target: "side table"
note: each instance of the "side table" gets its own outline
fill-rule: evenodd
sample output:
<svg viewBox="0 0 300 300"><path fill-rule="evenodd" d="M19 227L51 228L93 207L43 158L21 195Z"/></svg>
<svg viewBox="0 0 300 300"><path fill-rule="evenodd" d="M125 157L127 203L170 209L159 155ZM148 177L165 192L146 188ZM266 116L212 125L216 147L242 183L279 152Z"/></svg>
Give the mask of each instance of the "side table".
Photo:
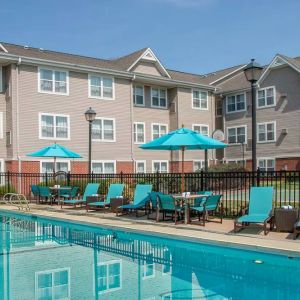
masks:
<svg viewBox="0 0 300 300"><path fill-rule="evenodd" d="M287 209L281 208L275 208L274 213L274 220L277 232L278 231L280 231L293 232L294 228L294 225L298 219L299 213L299 212L298 208Z"/></svg>
<svg viewBox="0 0 300 300"><path fill-rule="evenodd" d="M129 199L127 198L111 198L110 201L110 208L112 212L116 213L117 211L117 210L121 212L122 210L123 209L118 209L118 208L119 206L129 204Z"/></svg>

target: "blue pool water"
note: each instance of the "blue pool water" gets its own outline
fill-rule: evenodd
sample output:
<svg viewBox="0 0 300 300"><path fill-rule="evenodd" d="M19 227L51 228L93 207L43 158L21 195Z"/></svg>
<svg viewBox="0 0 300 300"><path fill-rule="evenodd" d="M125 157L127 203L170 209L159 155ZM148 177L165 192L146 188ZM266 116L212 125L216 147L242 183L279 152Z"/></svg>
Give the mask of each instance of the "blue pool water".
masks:
<svg viewBox="0 0 300 300"><path fill-rule="evenodd" d="M290 257L203 244L128 232L64 222L54 220L0 212L0 299L6 300L91 299L139 299L143 300L208 299L300 299L300 258ZM254 263L261 260L262 264Z"/></svg>

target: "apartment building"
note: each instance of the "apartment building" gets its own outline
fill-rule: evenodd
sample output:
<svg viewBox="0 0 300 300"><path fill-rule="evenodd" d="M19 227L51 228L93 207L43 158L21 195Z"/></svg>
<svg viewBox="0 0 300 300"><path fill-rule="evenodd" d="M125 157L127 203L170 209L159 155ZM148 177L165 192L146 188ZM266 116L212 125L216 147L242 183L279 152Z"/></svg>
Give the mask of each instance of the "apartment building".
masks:
<svg viewBox="0 0 300 300"><path fill-rule="evenodd" d="M74 173L85 173L88 169L88 126L83 113L91 106L98 114L93 124L92 161L92 171L99 173L130 172L157 172L180 171L179 156L177 152L141 150L139 146L183 125L209 136L217 129L224 131L229 147L224 151L209 151L209 163L240 161L244 157L249 164L251 156L250 100L251 96L249 86L243 74L243 65L236 66L205 75L193 74L167 69L149 47L116 59L106 60L5 43L0 43L0 163L1 171L26 172L51 172L54 160L30 158L27 154L55 142L63 145L80 154L83 159L71 160L57 160L56 170L70 171ZM299 83L300 58L293 59L278 55L265 70L259 82L258 104L258 165L263 168L290 169L300 168L299 101L297 97L300 87ZM189 172L201 169L204 164L204 153L200 151L187 151L186 156L185 170ZM242 156L241 148L245 148Z"/></svg>

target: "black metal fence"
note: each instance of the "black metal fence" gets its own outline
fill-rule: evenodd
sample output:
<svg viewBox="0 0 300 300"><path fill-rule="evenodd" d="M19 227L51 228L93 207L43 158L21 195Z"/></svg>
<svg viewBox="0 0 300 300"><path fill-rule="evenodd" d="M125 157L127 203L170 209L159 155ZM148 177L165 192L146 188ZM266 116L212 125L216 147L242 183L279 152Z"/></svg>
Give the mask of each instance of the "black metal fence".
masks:
<svg viewBox="0 0 300 300"><path fill-rule="evenodd" d="M185 173L185 191L196 192L204 190L209 190L219 194L223 194L223 200L226 216L236 216L246 207L249 199L250 186L274 186L274 206L291 205L295 207L300 207L300 171L277 171L263 172L258 170L257 172L207 172ZM115 174L73 174L60 172L54 175L45 173L41 174L37 173L0 173L0 197L9 192L16 192L21 193L32 199L31 191L30 189L31 185L43 185L52 186L56 184L71 186L78 186L81 194L84 192L85 187L89 182L100 183L99 194L106 194L111 183L125 183L124 197L132 197L134 190L136 184L149 183L153 185L153 190L171 194L180 193L181 185L181 173L143 173L127 174L123 173Z"/></svg>

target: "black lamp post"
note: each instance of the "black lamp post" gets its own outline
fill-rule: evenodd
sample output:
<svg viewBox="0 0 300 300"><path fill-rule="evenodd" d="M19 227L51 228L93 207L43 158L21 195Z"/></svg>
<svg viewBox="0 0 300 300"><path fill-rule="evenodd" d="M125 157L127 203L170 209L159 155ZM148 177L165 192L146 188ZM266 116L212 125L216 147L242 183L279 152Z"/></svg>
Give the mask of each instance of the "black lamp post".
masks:
<svg viewBox="0 0 300 300"><path fill-rule="evenodd" d="M91 160L92 142L92 123L95 119L96 115L96 112L90 107L85 113L85 117L86 119L89 123L89 145L88 162L88 174L91 174Z"/></svg>
<svg viewBox="0 0 300 300"><path fill-rule="evenodd" d="M252 104L252 171L256 171L257 168L256 155L257 133L256 126L256 83L260 77L263 68L257 63L256 63L254 59L251 59L251 61L244 69L244 73L247 79L251 84Z"/></svg>

